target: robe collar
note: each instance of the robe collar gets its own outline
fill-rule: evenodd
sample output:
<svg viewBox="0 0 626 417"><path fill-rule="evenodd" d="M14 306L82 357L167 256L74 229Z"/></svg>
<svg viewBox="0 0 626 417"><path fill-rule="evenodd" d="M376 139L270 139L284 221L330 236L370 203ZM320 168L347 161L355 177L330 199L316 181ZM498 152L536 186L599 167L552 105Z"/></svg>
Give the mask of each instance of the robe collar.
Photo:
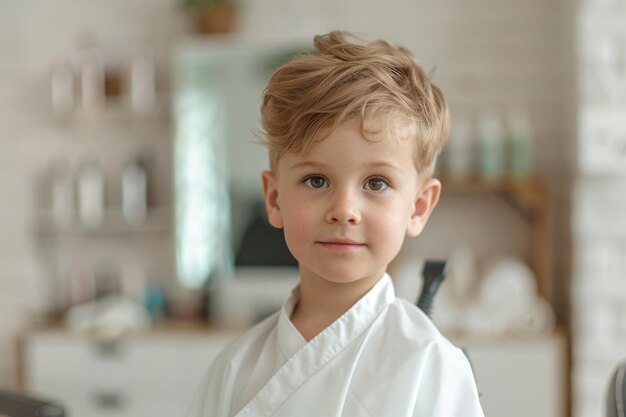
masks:
<svg viewBox="0 0 626 417"><path fill-rule="evenodd" d="M289 319L299 295L299 286L294 289L280 312L278 322L278 338L280 347L287 358L286 362L270 379L248 404L238 413L236 417L255 416L271 416L288 396L347 347L353 341L365 331L375 320L395 299L395 294L392 282L387 273L360 299L346 312L311 340L307 343Z"/></svg>

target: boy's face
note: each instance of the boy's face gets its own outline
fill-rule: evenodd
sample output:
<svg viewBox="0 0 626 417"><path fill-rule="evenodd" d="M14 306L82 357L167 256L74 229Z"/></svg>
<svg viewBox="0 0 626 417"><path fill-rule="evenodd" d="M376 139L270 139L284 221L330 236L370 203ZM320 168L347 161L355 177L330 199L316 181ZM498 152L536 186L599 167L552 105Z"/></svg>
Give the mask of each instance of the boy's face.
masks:
<svg viewBox="0 0 626 417"><path fill-rule="evenodd" d="M299 263L301 276L324 279L336 283L344 283L379 278L400 249L405 236L416 236L421 232L439 197L440 184L436 179L420 180L414 164L415 141L386 139L373 142L362 137L359 120L350 120L342 124L324 140L315 144L305 153L287 153L280 158L275 173L264 172L262 179L269 220L273 226L284 229L287 246Z"/></svg>

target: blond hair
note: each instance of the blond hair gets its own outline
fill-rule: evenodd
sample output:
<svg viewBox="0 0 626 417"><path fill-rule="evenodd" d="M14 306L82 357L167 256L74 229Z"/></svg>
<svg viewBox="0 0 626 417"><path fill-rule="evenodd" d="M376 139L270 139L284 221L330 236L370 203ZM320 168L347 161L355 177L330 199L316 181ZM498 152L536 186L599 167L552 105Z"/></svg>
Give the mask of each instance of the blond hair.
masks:
<svg viewBox="0 0 626 417"><path fill-rule="evenodd" d="M363 135L369 139L377 133L417 140L415 160L418 173L428 176L432 175L436 158L445 143L449 129L449 114L442 92L432 83L413 54L406 48L393 46L381 40L362 45L348 41L349 33L335 31L314 37L314 44L317 53L301 53L274 72L265 89L262 108L263 143L269 148L271 169L275 170L278 159L286 152L305 152L313 143L325 139L341 122L360 117ZM383 120L382 129L371 129L369 123Z"/></svg>

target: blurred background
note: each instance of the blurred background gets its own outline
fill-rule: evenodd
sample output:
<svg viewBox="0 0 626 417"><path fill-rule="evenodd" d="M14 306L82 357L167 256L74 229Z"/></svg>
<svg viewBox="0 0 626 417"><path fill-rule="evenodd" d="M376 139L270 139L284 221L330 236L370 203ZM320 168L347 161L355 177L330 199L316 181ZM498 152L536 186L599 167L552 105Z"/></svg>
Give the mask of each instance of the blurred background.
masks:
<svg viewBox="0 0 626 417"><path fill-rule="evenodd" d="M473 363L486 415L602 417L610 373L626 353L626 196L626 2L619 0L484 0L480 1L338 0L110 0L106 2L63 0L45 3L26 0L0 3L0 387L57 400L74 416L182 416L204 371L216 353L237 334L278 308L297 280L297 271L280 234L267 225L260 202L260 171L267 167L266 151L254 142L259 126L260 92L272 71L299 51L310 49L313 35L336 29L347 30L367 40L382 39L411 48L447 98L452 116L452 134L436 171L444 184L442 199L423 235L406 243L391 269L398 294L414 302L420 289L421 267L425 259L449 259L448 276L436 299L433 320L448 337L466 349Z"/></svg>

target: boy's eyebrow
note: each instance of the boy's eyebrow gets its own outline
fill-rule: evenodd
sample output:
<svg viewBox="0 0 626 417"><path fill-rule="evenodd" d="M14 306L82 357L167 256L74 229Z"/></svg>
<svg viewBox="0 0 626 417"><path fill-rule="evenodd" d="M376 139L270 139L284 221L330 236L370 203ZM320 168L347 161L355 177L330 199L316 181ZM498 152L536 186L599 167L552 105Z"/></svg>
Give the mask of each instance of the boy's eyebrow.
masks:
<svg viewBox="0 0 626 417"><path fill-rule="evenodd" d="M392 162L381 161L379 162L373 162L369 164L368 163L368 167L377 168L377 167L381 167L390 168L398 171L402 171L400 167L396 164Z"/></svg>
<svg viewBox="0 0 626 417"><path fill-rule="evenodd" d="M326 168L329 166L325 163L314 161L304 161L297 163L289 168L291 170L302 168L310 168L308 167L317 168ZM378 168L380 167L393 169L397 171L402 171L402 169L396 164L392 162L382 161L371 162L371 163L367 164L367 167L372 168Z"/></svg>
<svg viewBox="0 0 626 417"><path fill-rule="evenodd" d="M323 168L327 167L327 165L323 163L314 161L305 161L297 163L289 168L290 170L294 170L294 169L311 167L316 168Z"/></svg>

